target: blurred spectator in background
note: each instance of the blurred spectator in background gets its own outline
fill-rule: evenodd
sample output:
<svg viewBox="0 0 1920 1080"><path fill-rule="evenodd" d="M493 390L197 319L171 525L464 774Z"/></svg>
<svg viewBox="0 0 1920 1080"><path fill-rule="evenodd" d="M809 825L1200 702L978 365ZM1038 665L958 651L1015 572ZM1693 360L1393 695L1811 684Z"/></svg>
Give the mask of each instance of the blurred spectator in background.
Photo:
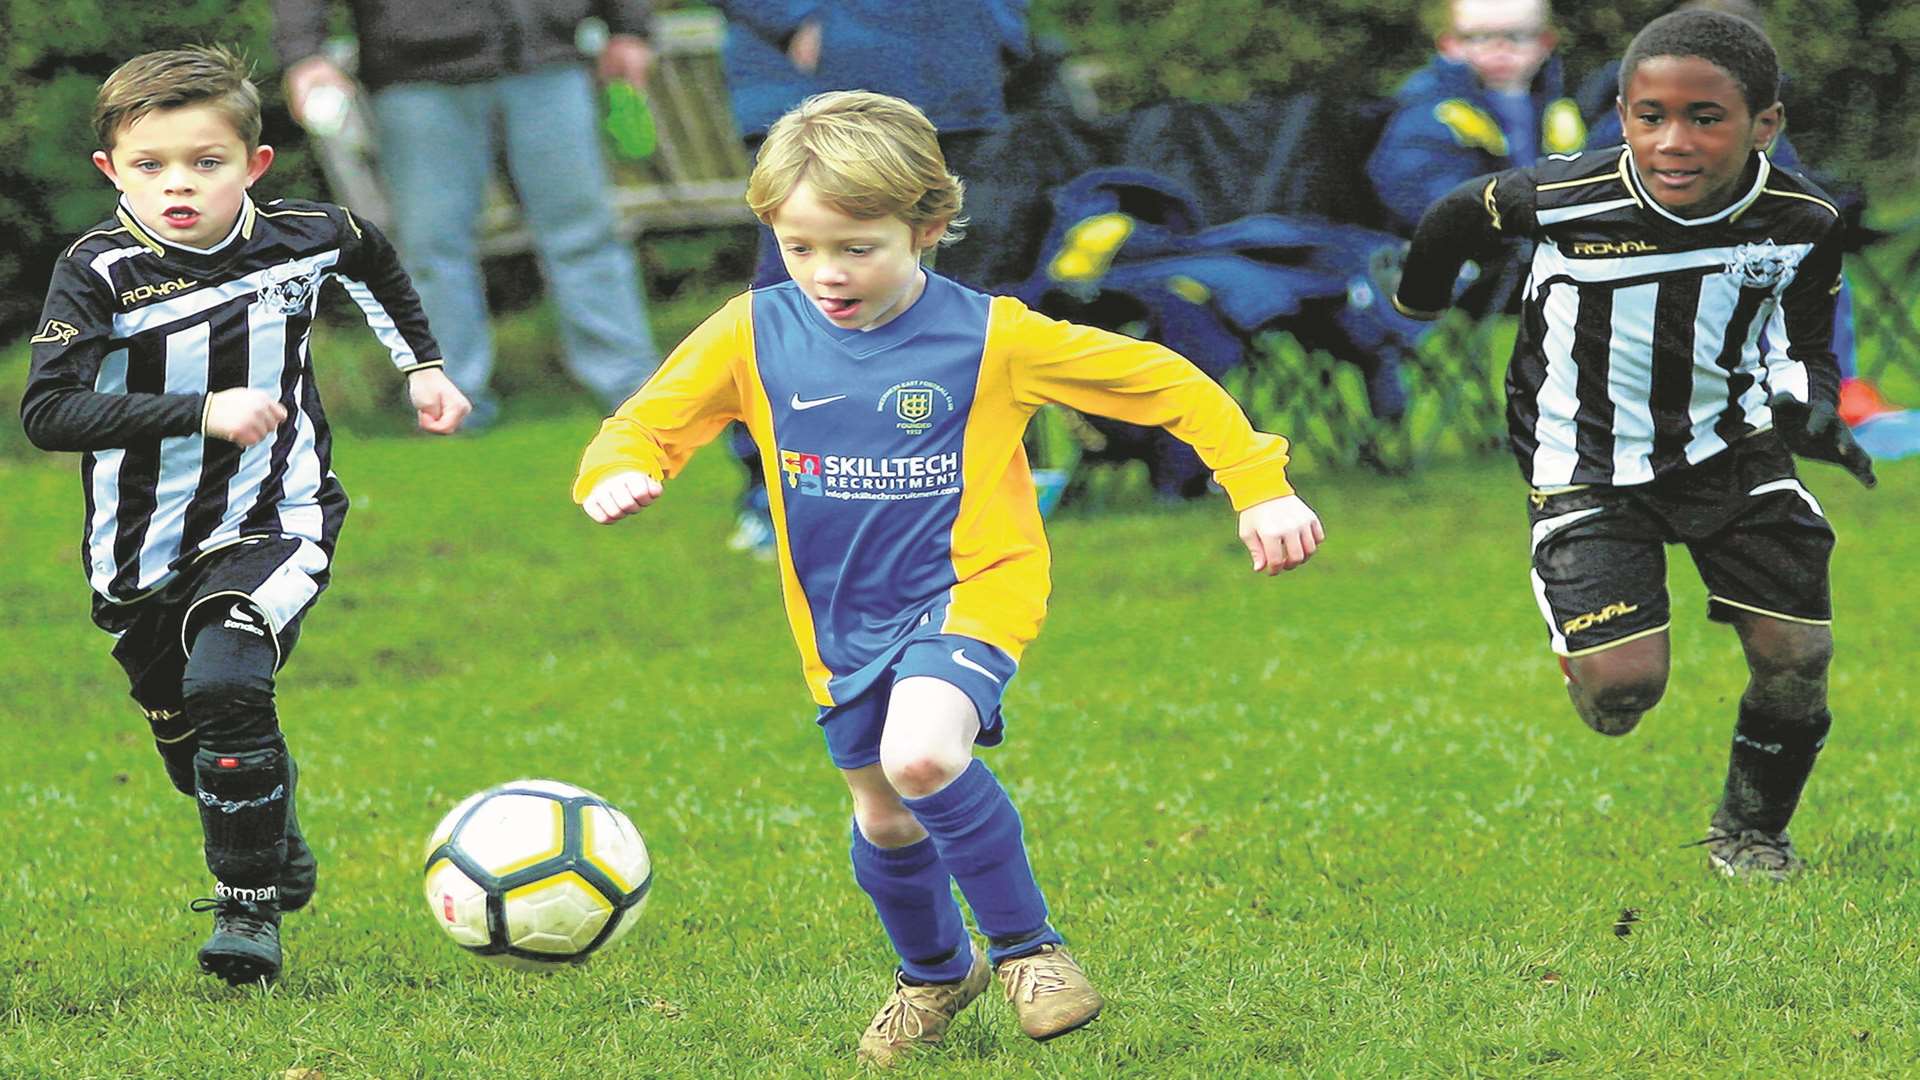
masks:
<svg viewBox="0 0 1920 1080"><path fill-rule="evenodd" d="M504 133L505 159L555 302L567 368L610 413L658 366L633 250L618 236L601 145L596 87L575 39L581 22L592 15L604 19L610 33L598 59L598 77L643 87L652 57L646 34L650 11L644 0L526 0L510 5L477 5L459 0L348 0L359 47L358 76L371 95L380 168L393 202L392 232L445 356L447 373L474 403L468 429L481 429L497 420L500 402L488 387L495 358L477 239L494 160L495 126ZM307 124L314 104L355 90L351 79L322 52L331 0L274 0L274 44L285 67L289 104L296 119Z"/></svg>
<svg viewBox="0 0 1920 1080"><path fill-rule="evenodd" d="M1009 66L1030 56L1026 0L839 0L831 3L788 0L714 0L729 21L723 63L736 120L752 155L773 122L808 96L826 91L863 89L902 98L919 107L936 126L948 170L966 182L988 170L982 156L992 133L1008 124L1005 85ZM967 198L971 219L964 242L940 250L937 269L945 276L979 289L995 283L983 279L997 243L996 228L1008 219L986 185L968 185ZM734 424L729 439L749 477L730 547L770 558L775 548L762 463L743 426ZM753 287L775 284L788 278L771 230L762 227Z"/></svg>
<svg viewBox="0 0 1920 1080"><path fill-rule="evenodd" d="M1436 56L1397 90L1394 110L1365 168L1393 229L1408 236L1432 202L1471 178L1530 163L1544 154L1574 152L1585 146L1585 129L1578 106L1563 95L1563 82L1548 0L1453 0L1445 5L1445 25L1436 38ZM1517 277L1510 269L1524 264L1523 251L1516 247L1498 266L1482 266L1480 280L1457 304L1477 316L1504 307Z"/></svg>
<svg viewBox="0 0 1920 1080"><path fill-rule="evenodd" d="M1436 54L1427 66L1409 78L1395 94L1396 109L1365 168L1396 230L1408 235L1429 205L1466 179L1512 167L1529 165L1542 154L1577 151L1585 145L1585 131L1578 107L1563 95L1561 67L1553 52L1557 39L1546 0L1454 0L1446 6L1447 26L1436 38Z"/></svg>

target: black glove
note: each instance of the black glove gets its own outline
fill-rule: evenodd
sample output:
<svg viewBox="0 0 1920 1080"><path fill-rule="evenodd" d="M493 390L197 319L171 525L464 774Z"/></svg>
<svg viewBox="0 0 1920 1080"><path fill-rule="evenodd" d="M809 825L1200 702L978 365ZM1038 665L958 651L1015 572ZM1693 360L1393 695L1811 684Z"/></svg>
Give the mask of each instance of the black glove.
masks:
<svg viewBox="0 0 1920 1080"><path fill-rule="evenodd" d="M1838 417L1835 404L1822 402L1810 405L1786 394L1776 394L1770 400L1775 429L1780 432L1793 453L1802 457L1841 465L1868 489L1877 485L1871 458L1856 442L1849 427Z"/></svg>

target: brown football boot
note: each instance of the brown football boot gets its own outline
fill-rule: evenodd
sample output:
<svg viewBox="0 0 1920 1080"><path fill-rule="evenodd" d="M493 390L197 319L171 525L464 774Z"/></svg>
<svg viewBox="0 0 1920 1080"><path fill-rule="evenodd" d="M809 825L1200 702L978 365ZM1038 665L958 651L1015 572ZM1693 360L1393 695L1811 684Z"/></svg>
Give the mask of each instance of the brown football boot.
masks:
<svg viewBox="0 0 1920 1080"><path fill-rule="evenodd" d="M1089 1023L1099 1014L1104 1002L1081 968L1062 947L1048 944L1035 953L1003 961L995 970L1006 997L1017 1013L1023 1031L1032 1038L1043 1041L1075 1030Z"/></svg>
<svg viewBox="0 0 1920 1080"><path fill-rule="evenodd" d="M984 991L990 979L990 971L985 955L976 944L970 942L973 959L968 975L960 982L920 986L909 984L896 972L894 991L860 1037L857 1056L860 1061L880 1067L890 1066L917 1047L938 1044L960 1011Z"/></svg>

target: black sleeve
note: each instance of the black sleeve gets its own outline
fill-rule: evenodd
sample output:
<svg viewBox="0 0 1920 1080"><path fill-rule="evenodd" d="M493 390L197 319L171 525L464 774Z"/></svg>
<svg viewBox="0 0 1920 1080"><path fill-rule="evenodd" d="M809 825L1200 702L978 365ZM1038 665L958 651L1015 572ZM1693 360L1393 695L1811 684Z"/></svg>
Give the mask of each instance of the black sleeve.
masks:
<svg viewBox="0 0 1920 1080"><path fill-rule="evenodd" d="M596 5L597 11L608 25L610 33L631 35L645 38L650 36L650 4L642 0L601 0Z"/></svg>
<svg viewBox="0 0 1920 1080"><path fill-rule="evenodd" d="M327 35L329 8L328 0L273 0L271 7L273 18L272 43L283 70L303 60L320 54Z"/></svg>
<svg viewBox="0 0 1920 1080"><path fill-rule="evenodd" d="M800 10L801 6L781 0L714 0L714 5L719 8L728 22L745 28L783 51L792 37L811 13Z"/></svg>
<svg viewBox="0 0 1920 1080"><path fill-rule="evenodd" d="M443 365L441 350L431 334L421 303L391 243L372 223L359 219L348 209L331 208L342 230L342 258L336 271L378 338L388 349L397 368L405 373Z"/></svg>
<svg viewBox="0 0 1920 1080"><path fill-rule="evenodd" d="M1506 242L1529 234L1533 219L1533 183L1524 169L1478 177L1461 184L1432 204L1422 216L1404 261L1403 273L1392 302L1401 313L1417 319L1436 319L1452 304L1453 288L1463 263L1471 259L1487 260L1499 254Z"/></svg>
<svg viewBox="0 0 1920 1080"><path fill-rule="evenodd" d="M29 440L40 449L59 451L90 451L124 447L164 437L199 434L207 398L205 394L102 393L93 389L108 353L113 298L108 284L76 258L64 258L57 263L37 333L31 338L32 360L28 383L21 404L22 425Z"/></svg>
<svg viewBox="0 0 1920 1080"><path fill-rule="evenodd" d="M1845 227L1837 217L1826 234L1803 259L1781 298L1781 313L1786 332L1788 358L1803 364L1807 374L1809 404L1837 405L1841 375L1832 342L1836 303L1841 281Z"/></svg>

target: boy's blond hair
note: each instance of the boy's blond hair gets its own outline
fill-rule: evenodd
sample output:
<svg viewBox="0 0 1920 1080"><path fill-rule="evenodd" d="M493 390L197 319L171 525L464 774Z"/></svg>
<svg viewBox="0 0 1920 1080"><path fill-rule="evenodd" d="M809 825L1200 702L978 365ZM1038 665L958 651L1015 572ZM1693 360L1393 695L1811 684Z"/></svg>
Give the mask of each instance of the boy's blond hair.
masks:
<svg viewBox="0 0 1920 1080"><path fill-rule="evenodd" d="M1433 0L1421 8L1421 21L1431 37L1436 37L1454 32L1457 16L1458 0ZM1536 0L1536 9L1539 15L1541 27L1545 29L1553 27L1553 14L1550 0Z"/></svg>
<svg viewBox="0 0 1920 1080"><path fill-rule="evenodd" d="M111 153L121 128L157 110L178 108L205 103L224 116L239 134L249 152L258 146L262 128L260 94L250 79L252 66L237 54L219 45L197 45L143 54L124 63L105 80L97 94L92 121L100 147Z"/></svg>
<svg viewBox="0 0 1920 1080"><path fill-rule="evenodd" d="M960 216L964 198L964 183L947 171L934 126L919 109L902 99L867 91L836 91L811 96L774 123L758 153L747 187L747 200L754 213L765 223L804 179L827 206L858 220L897 216L917 233L930 224L944 223L941 245L959 240L967 220Z"/></svg>

